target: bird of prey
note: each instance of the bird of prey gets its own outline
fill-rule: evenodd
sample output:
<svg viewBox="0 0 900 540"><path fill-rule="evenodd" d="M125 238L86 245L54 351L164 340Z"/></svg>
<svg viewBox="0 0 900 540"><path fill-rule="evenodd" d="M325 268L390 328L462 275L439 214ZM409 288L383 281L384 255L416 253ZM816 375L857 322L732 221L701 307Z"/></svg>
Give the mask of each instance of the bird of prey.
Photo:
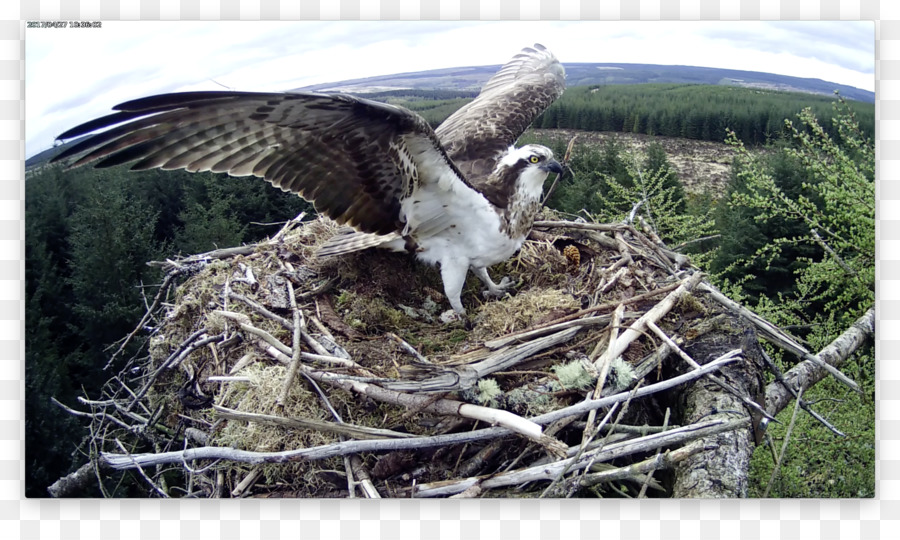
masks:
<svg viewBox="0 0 900 540"><path fill-rule="evenodd" d="M502 295L509 285L507 278L494 284L486 268L509 258L521 247L540 208L543 184L549 173L563 172L549 149L539 145L513 146L521 134L565 89L565 71L551 52L537 43L520 51L485 84L478 96L433 130L421 116L404 108L348 95L305 92L255 93L230 91L171 93L133 100L114 107L116 112L65 131L58 139L69 139L109 128L71 146L53 159L71 161L70 167L91 163L100 168L133 162L132 170L152 169L225 172L233 176L255 176L311 201L318 212L346 226L320 249L317 256L328 257L374 247L413 252L420 261L439 265L446 296L457 317L465 314L460 295L469 267L487 287L486 295Z"/></svg>

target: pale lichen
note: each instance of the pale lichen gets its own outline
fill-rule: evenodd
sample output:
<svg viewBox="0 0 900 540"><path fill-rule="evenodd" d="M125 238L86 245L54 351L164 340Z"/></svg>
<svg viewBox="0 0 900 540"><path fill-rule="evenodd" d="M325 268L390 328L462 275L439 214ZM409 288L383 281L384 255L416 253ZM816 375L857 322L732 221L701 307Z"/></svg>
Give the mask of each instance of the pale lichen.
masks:
<svg viewBox="0 0 900 540"><path fill-rule="evenodd" d="M576 360L564 364L560 364L553 367L554 372L558 378L562 387L569 390L586 390L593 384L595 380L585 368L580 360Z"/></svg>

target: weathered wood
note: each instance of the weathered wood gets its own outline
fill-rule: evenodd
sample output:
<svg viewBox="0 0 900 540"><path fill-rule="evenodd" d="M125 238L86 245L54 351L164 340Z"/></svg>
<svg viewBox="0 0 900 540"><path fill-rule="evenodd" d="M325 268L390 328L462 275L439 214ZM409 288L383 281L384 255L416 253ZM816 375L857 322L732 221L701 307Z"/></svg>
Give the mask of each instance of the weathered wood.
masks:
<svg viewBox="0 0 900 540"><path fill-rule="evenodd" d="M496 438L511 435L512 431L502 427L491 427L463 433L402 439L382 440L347 441L305 449L291 450L283 452L256 452L217 447L206 447L154 454L125 454L103 453L104 461L117 469L129 469L142 466L176 463L198 459L222 459L248 463L282 463L296 461L325 459L330 457L362 452L373 452L428 448ZM735 350L697 370L640 388L632 397L636 398L663 391L700 377L735 361ZM624 392L595 400L587 400L574 405L532 418L533 422L544 425L569 416L578 416L596 408L611 406L616 403L625 401L633 393ZM674 430L664 433L672 434Z"/></svg>
<svg viewBox="0 0 900 540"><path fill-rule="evenodd" d="M747 497L749 485L749 463L755 448L752 431L749 427L725 432L693 442L687 447L688 452L693 445L706 447L705 451L691 456L676 464L673 497L684 498L706 498ZM742 360L731 364L719 371L719 376L742 395L762 398L764 362L758 350L758 338L752 326L744 319L732 316L723 320L719 327L685 344L684 350L700 364L704 364L728 350L739 348L744 351ZM702 379L687 388L680 396L679 418L675 422L686 425L704 420L748 418L750 414L741 399L708 379Z"/></svg>
<svg viewBox="0 0 900 540"><path fill-rule="evenodd" d="M224 289L215 280L189 290L200 301L203 314L230 318L229 332L210 338L201 330L186 340L184 334L202 326L185 314L179 325L162 325L157 356L137 376L127 372L122 378L140 386L186 359L185 368L197 368L207 351L189 357L208 339L226 341L214 349L215 369L198 382L229 381L248 362L274 360L292 368L281 388L279 403L286 404L294 370L307 379L337 422L317 422L271 415L268 409L232 410L216 407L216 423L254 422L287 431L314 429L338 435L339 440L306 449L287 443L277 452L256 452L253 441L224 448L205 412L177 416L205 427L183 431L190 443L183 446L174 431L158 442L144 433L158 430L156 417L170 414L148 397L118 390L88 404L95 410L77 415L91 419L101 466L130 470L162 496L170 493L169 478L157 475L169 463L182 468L187 482L186 493L216 496L258 494L335 496L332 491L307 489L298 481L286 487L247 475L247 464L306 462L301 467L320 471L325 465L311 463L330 457L344 457L343 482L353 498L361 487L367 496L533 496L543 489L552 496L586 495L590 485L629 478L645 485L625 496L643 496L652 472L661 468L652 481L675 497L739 497L747 495L754 421L793 398L789 391L795 383L813 385L812 370L837 366L873 333L874 312L813 359L800 341L723 297L717 290L690 295L691 286L710 289L696 269L674 273L680 256L664 249L651 230L643 234L628 225L576 225L575 242L598 243L598 250L566 277L565 288L584 308L564 316L549 315L515 333L489 339L473 333L457 346L457 329L414 325L401 337L385 334L414 358L411 370L400 370L396 346L385 346L379 336L356 333L354 342L336 341L327 327L350 336L347 324L326 301L302 305L302 299L319 294L310 275L365 299L384 290L405 294L405 274L388 279L376 273L373 287L346 287L365 278L330 267L295 271L315 246L315 236L306 235L298 246L258 249L243 262L234 261ZM555 376L526 370L507 372L541 352L541 360L595 362L601 388L613 359L616 379L638 381L638 387L608 396L587 392L587 383L559 390L533 378ZM763 363L755 332L807 360L789 373L796 378L769 385L770 396L763 394ZM661 414L673 410L672 429L638 434L624 426L594 428L598 414L611 416L633 399L626 422L670 425ZM504 393L487 407L463 402L471 396L449 394L496 374ZM244 297L229 289L235 267L249 272L251 261L263 293L249 290ZM524 270L557 273L558 245L548 243L535 252L540 265ZM372 454L409 455L410 466L386 474L378 467L389 460L383 455L367 480ZM291 279L285 302L272 304L270 288L282 286ZM291 336L283 343L262 319L271 319ZM410 344L432 342L446 348L430 347L427 359ZM229 311L230 299L249 306L246 316ZM357 426L378 419L396 431ZM546 226L561 234L570 225L552 221ZM234 395L240 388L221 383L223 397ZM134 444L134 434L149 440L151 445ZM286 261L268 257L275 251L289 255ZM178 383L174 369L162 384ZM127 409L136 400L143 416ZM222 460L213 472L208 460ZM277 384L264 392L278 393ZM243 477L249 482L234 489ZM244 409L240 400L232 408Z"/></svg>
<svg viewBox="0 0 900 540"><path fill-rule="evenodd" d="M622 333L612 346L593 362L599 371L608 358L614 358L622 354L632 342L643 336L647 321L656 321L668 313L677 301L689 292L701 279L703 275L698 272L684 279L675 290L637 320L627 329Z"/></svg>
<svg viewBox="0 0 900 540"><path fill-rule="evenodd" d="M866 311L852 326L816 355L817 359L835 368L840 367L857 349L874 336L875 326L875 316L874 307ZM810 388L829 374L819 364L811 360L804 360L785 373L784 380L795 388ZM788 405L793 398L793 394L780 382L776 381L766 386L766 408L769 413L775 414Z"/></svg>
<svg viewBox="0 0 900 540"><path fill-rule="evenodd" d="M51 497L60 498L78 496L84 492L82 491L95 483L97 478L96 471L96 467L101 470L110 468L104 461L96 462L91 461L86 463L71 473L64 477L60 478L47 488Z"/></svg>
<svg viewBox="0 0 900 540"><path fill-rule="evenodd" d="M483 489L492 489L538 481L551 481L567 468L571 471L581 470L592 464L605 462L622 457L655 450L659 448L677 446L691 440L706 441L734 430L742 431L746 422L740 419L736 420L719 419L701 423L643 437L611 444L593 449L578 456L499 474L456 480L434 482L417 486L415 490L415 497L432 497L447 496L462 492L479 482ZM696 450L684 448L683 454L688 454ZM705 437L697 440L698 434Z"/></svg>

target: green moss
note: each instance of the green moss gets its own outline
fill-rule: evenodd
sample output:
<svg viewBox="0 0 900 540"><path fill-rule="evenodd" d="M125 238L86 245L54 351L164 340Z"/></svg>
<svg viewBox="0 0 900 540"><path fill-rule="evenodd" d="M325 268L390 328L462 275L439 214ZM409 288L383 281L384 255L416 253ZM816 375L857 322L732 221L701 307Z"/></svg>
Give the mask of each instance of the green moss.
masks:
<svg viewBox="0 0 900 540"><path fill-rule="evenodd" d="M707 309L700 300L690 293L682 296L678 302L678 306L681 311L686 312L694 311L704 315L708 313Z"/></svg>
<svg viewBox="0 0 900 540"><path fill-rule="evenodd" d="M556 401L550 394L543 392L538 392L523 386L514 389L506 394L506 401L510 408L520 414L524 414L530 416L543 414L551 411L555 409Z"/></svg>
<svg viewBox="0 0 900 540"><path fill-rule="evenodd" d="M633 367L620 356L612 360L610 367L610 379L607 381L612 383L616 392L621 391L631 386L636 377Z"/></svg>
<svg viewBox="0 0 900 540"><path fill-rule="evenodd" d="M457 344L462 342L469 338L469 332L463 329L454 329L448 337L447 341L453 344Z"/></svg>
<svg viewBox="0 0 900 540"><path fill-rule="evenodd" d="M344 290L338 296L335 301L335 305L340 308L343 307L348 306L352 300L357 296L348 291Z"/></svg>

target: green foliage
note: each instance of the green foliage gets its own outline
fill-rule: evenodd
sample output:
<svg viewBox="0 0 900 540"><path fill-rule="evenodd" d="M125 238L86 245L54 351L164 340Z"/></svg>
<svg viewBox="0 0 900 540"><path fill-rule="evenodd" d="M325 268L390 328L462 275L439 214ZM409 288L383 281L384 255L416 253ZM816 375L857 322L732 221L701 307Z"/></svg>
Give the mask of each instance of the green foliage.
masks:
<svg viewBox="0 0 900 540"><path fill-rule="evenodd" d="M563 96L532 123L534 128L558 128L635 133L721 142L726 138L728 129L733 130L744 144L759 145L777 139L783 133L783 121L804 107L810 107L818 118L830 117L830 97L804 93L795 93L722 85L698 84L642 84L578 85L578 81L571 81ZM366 98L404 106L419 113L434 127L474 97L474 92L410 89L361 94ZM847 104L858 117L862 132L874 136L874 107L871 103L851 102ZM830 126L825 129L830 134L837 134Z"/></svg>
<svg viewBox="0 0 900 540"><path fill-rule="evenodd" d="M736 148L743 166L738 175L742 188L731 193L730 207L752 214L754 222L771 224L792 223L789 234L773 237L752 255L751 260L767 262L766 270L774 268L785 256L789 247L806 246L806 250L794 258L798 263L791 269L795 280L792 289L781 296L777 303L768 304L767 315L777 323L788 324L811 320L824 311L844 314L839 324L850 324L874 303L874 272L875 260L874 237L875 202L874 195L874 144L859 128L854 115L842 100L835 104L837 139L830 137L807 108L799 114L800 127L787 120L786 128L793 138L794 145L784 149L786 158L794 160L805 174L798 185L781 185L771 173L732 136L729 140Z"/></svg>
<svg viewBox="0 0 900 540"><path fill-rule="evenodd" d="M456 99L417 101L402 103L403 106L418 113L434 128L435 128L458 109L473 99L470 98L456 98Z"/></svg>
<svg viewBox="0 0 900 540"><path fill-rule="evenodd" d="M805 337L816 348L828 342L874 301L874 152L871 140L873 113L868 105L839 102L835 124L820 128L815 116L823 117L818 103L782 128L783 110L795 101L816 102L813 97L741 89L676 85L570 88L536 125L650 133L722 140L725 127L732 127L739 152L728 200L715 211L724 237L714 266L729 291L753 300L758 310L780 324L807 324L812 331ZM50 395L72 406L80 394L96 395L100 381L108 380L106 346L130 332L142 311L141 286L156 283L160 277L144 263L178 252L197 252L258 239L274 231L272 224L313 209L308 203L256 180L180 172L76 169L64 172L56 166L28 172L26 188L26 494L44 497L46 486L85 460L74 451L82 434L77 421L51 404ZM577 144L568 163L573 173L561 179L547 204L558 211L611 221L624 220L638 203L638 213L672 246L713 233L711 198L687 197L661 146L651 143L644 152L630 152L611 137L601 148ZM827 453L797 452L799 472L834 465L827 474L841 482L828 495L857 496L870 488L874 378L871 355L854 359L855 378L865 388L865 396L843 395L828 383L810 391L809 397L841 395L846 403L833 409L831 419L854 434L854 439L828 443ZM418 110L433 126L466 102L469 96L445 94L429 96L380 96ZM792 136L792 147L754 156L736 141L754 144L784 131ZM519 143L540 142L564 156L565 142L536 140L528 133ZM778 488L783 495L805 494L788 478ZM834 440L811 425L802 424L805 437ZM753 470L766 482L764 457L758 457ZM703 266L711 253L694 253L694 262ZM836 470L848 459L865 465Z"/></svg>
<svg viewBox="0 0 900 540"><path fill-rule="evenodd" d="M732 295L756 303L756 310L777 324L799 328L812 350L820 350L844 331L874 303L875 232L874 143L861 129L852 108L843 99L834 103L833 136L821 125L808 107L798 115L799 123L788 121L784 124L791 143L765 158L748 152L733 133L728 140L739 152L727 208L720 213L726 268L717 274ZM856 355L842 369L862 386L862 396L850 391L829 378L810 390L803 398L818 403L814 408L849 437L839 438L801 411L785 459L770 495L778 497L869 497L874 495L874 361L872 348ZM757 451L751 469L756 496L763 494L774 466L769 451ZM770 427L776 440L782 439L792 413L789 407L778 416L782 424ZM787 370L786 359L776 356L776 362Z"/></svg>
<svg viewBox="0 0 900 540"><path fill-rule="evenodd" d="M436 127L454 112L470 101L475 97L476 92L444 90L424 90L408 89L371 93L359 94L365 98L401 106L416 112L422 116L432 127Z"/></svg>
<svg viewBox="0 0 900 540"><path fill-rule="evenodd" d="M174 240L176 248L184 254L200 253L221 247L239 246L246 232L246 225L241 223L235 216L234 210L236 200L233 195L224 193L220 187L214 184L203 190L204 197L200 200L192 196L178 217L183 224L176 232Z"/></svg>
<svg viewBox="0 0 900 540"><path fill-rule="evenodd" d="M805 266L805 260L816 255L819 248L802 243L783 241L803 234L803 224L787 216L773 216L761 221L758 209L737 202L750 190L747 179L759 174L767 174L781 191L794 197L799 193L808 175L799 162L787 154L781 146L772 151L750 157L744 150L735 160L732 167L732 174L723 203L719 205L714 213L717 226L721 232L720 247L709 267L722 280L736 285L739 289L739 294L752 304L758 303L762 294L773 296L793 290L795 286L795 272ZM781 248L774 252L768 245L773 239Z"/></svg>
<svg viewBox="0 0 900 540"><path fill-rule="evenodd" d="M131 173L122 168L100 170L82 168L66 171L53 165L27 171L26 193L26 493L30 496L46 496L46 487L86 459L75 451L84 436L77 420L51 403L50 396L76 408L78 395L98 396L100 384L111 376L103 368L109 360L108 346L129 333L143 313L142 286L155 286L161 276L145 263L179 252L192 253L258 239L273 231L275 226L255 224L284 221L313 208L303 200L259 181L208 174L191 174L181 171Z"/></svg>
<svg viewBox="0 0 900 540"><path fill-rule="evenodd" d="M75 440L81 430L76 419L53 409L49 396L72 396L72 386L68 367L61 354L61 337L56 330L64 319L65 307L54 309L53 303L65 302L66 295L60 273L44 242L26 248L26 257L30 264L26 268L26 319L25 332L26 346L25 355L26 393L25 397L26 417L26 468L30 482L26 483L26 496L46 497L45 488L72 466L71 446L49 445L47 441ZM32 221L25 224L29 232L34 232Z"/></svg>
<svg viewBox="0 0 900 540"><path fill-rule="evenodd" d="M78 332L90 348L100 348L120 338L129 331L133 320L142 314L141 292L137 286L147 277L154 281L155 277L145 263L164 254L161 248L152 238L157 216L154 211L127 193L127 188L120 182L107 182L101 177L87 187L89 191L84 204L76 208L69 218L71 255L70 265L71 273L67 281L73 292L73 313L78 320Z"/></svg>
<svg viewBox="0 0 900 540"><path fill-rule="evenodd" d="M96 383L107 379L102 370L106 362L103 348L130 331L142 306L139 285L143 282L154 282L157 278L145 262L161 253L153 237L157 213L129 194L126 186L109 172L63 174L59 168L51 168L29 178L26 184L26 457L29 472L26 493L33 496L46 496L45 487L66 472L72 463L72 452L79 437L77 422L50 403L51 396L71 405L82 387L96 388Z"/></svg>
<svg viewBox="0 0 900 540"><path fill-rule="evenodd" d="M629 216L637 206L636 216L642 216L667 244L673 246L709 233L712 222L704 217L688 215L685 211L686 204L684 190L675 173L669 165L664 153L659 145L654 143L649 146L647 153L642 156L631 152L624 152L620 157L626 174L622 179L611 175L606 178L606 192L604 196L603 207L596 215L601 221L620 221Z"/></svg>
<svg viewBox="0 0 900 540"><path fill-rule="evenodd" d="M254 178L238 178L208 173L193 174L178 170L167 182L183 185L181 197L174 206L178 209L173 218L174 227L169 238L173 238L175 250L185 254L190 254L239 245L243 242L257 240L272 232L274 226L303 212L314 214L313 206L294 194L284 192Z"/></svg>
<svg viewBox="0 0 900 540"><path fill-rule="evenodd" d="M861 383L863 394L857 394L831 378L825 379L803 395L804 399L811 403L815 410L848 436L838 437L811 416L800 410L780 470L773 483L769 497L842 498L875 497L875 443L874 366L871 349L842 365L842 371ZM774 464L772 452L768 447L760 446L751 460L751 497L762 497L770 480ZM780 424L770 424L769 431L773 439L776 451L780 452L793 410L793 403L777 416Z"/></svg>
<svg viewBox="0 0 900 540"><path fill-rule="evenodd" d="M400 104L408 108L411 108L409 104L419 102L426 103L438 101L447 101L459 99L466 100L472 100L478 93L477 91L465 90L431 89L419 89L411 88L409 89L403 89L374 92L357 93L358 96L373 100L391 103Z"/></svg>
<svg viewBox="0 0 900 540"><path fill-rule="evenodd" d="M609 137L600 148L585 144L575 144L568 166L572 174L566 174L557 184L547 203L549 207L571 215L585 215L600 222L616 222L626 220L637 206L636 215L646 220L667 244L673 247L714 233L712 206L709 200L689 203L677 174L669 162L664 149L658 142L652 141L643 152L630 151L614 137ZM551 148L555 155L565 155L565 148L560 141L553 139L541 139L530 133L523 136L524 142L537 142ZM707 258L712 255L696 249L692 252L695 257Z"/></svg>
<svg viewBox="0 0 900 540"><path fill-rule="evenodd" d="M829 97L717 85L681 84L635 84L630 85L588 86L570 87L533 125L537 128L566 128L593 131L612 131L716 141L724 141L730 128L744 144L763 144L780 136L784 119L791 117L802 107L810 107L814 115L820 118L830 117ZM868 103L853 102L846 105L857 115L861 132L874 135L874 107ZM825 131L834 136L838 131L830 127Z"/></svg>

